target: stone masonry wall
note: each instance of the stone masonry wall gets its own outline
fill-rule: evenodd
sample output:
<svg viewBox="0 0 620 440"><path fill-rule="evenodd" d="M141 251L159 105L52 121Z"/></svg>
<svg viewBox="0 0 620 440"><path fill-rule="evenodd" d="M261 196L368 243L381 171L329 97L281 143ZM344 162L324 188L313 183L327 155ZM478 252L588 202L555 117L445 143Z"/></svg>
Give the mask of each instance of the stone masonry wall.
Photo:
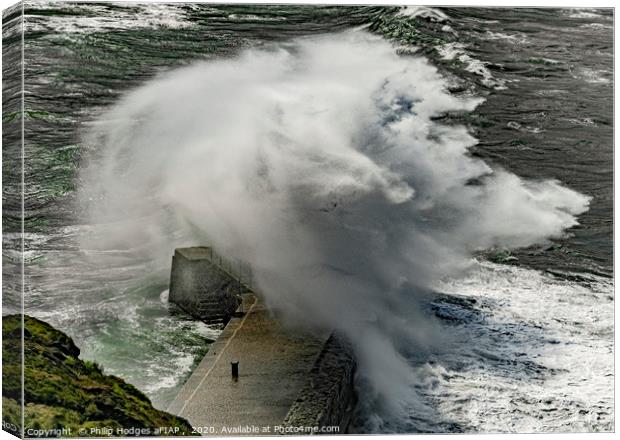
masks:
<svg viewBox="0 0 620 440"><path fill-rule="evenodd" d="M332 334L325 344L317 360L310 373L308 381L299 393L298 397L285 418L284 425L292 427L339 426L341 434L346 432L356 398L353 385L356 364L351 346L342 338Z"/></svg>
<svg viewBox="0 0 620 440"><path fill-rule="evenodd" d="M208 322L227 322L234 313L240 302L240 283L230 275L212 263L209 256L211 249L204 247L176 248L172 261L169 296L169 300L196 318Z"/></svg>

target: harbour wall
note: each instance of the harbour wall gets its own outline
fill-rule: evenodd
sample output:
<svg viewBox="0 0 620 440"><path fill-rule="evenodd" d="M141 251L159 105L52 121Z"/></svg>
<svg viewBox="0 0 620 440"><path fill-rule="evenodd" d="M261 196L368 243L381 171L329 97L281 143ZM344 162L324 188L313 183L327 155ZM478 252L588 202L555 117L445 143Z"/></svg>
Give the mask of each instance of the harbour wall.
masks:
<svg viewBox="0 0 620 440"><path fill-rule="evenodd" d="M206 309L197 306L205 301L211 302L222 299L224 307L214 307L217 319L227 323L219 338L210 347L208 352L186 382L168 409L172 413L186 418L200 435L253 435L345 433L356 401L353 383L356 365L352 349L344 338L330 332L309 332L284 326L267 307L261 295L255 293L219 267L208 257L209 248L176 249L171 276L170 299L199 319L213 322ZM230 298L235 298L237 308L229 314L232 302ZM233 377L232 363L237 363L238 375ZM239 432L238 427L251 427L251 432Z"/></svg>
<svg viewBox="0 0 620 440"><path fill-rule="evenodd" d="M219 265L214 263L213 250L208 247L177 248L172 258L169 294L169 300L194 317L209 323L228 321L241 302L240 295L245 289L242 284Z"/></svg>

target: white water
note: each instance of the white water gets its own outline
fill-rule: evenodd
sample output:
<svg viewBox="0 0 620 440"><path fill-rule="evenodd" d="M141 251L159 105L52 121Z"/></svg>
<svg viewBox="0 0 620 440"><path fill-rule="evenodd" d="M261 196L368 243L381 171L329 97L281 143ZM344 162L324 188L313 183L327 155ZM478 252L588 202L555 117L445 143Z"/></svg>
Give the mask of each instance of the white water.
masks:
<svg viewBox="0 0 620 440"><path fill-rule="evenodd" d="M357 432L461 432L587 432L612 430L614 421L613 306L613 283L610 279L586 275L579 283L529 269L476 261L466 275L446 278L434 284L434 290L451 296L434 300L434 313L442 319L442 343L423 353L409 353L408 359L419 379L410 392L415 399L408 419L392 420L388 413L366 418L361 415L356 420L365 420L356 427ZM360 413L373 409L361 408Z"/></svg>
<svg viewBox="0 0 620 440"><path fill-rule="evenodd" d="M419 304L438 279L463 273L471 266L470 252L481 248L526 246L562 235L588 207L588 198L551 181L530 182L467 155L467 149L476 142L463 127L446 127L430 119L445 111L472 111L481 99L460 100L445 92L446 82L422 57L398 56L391 44L362 32L350 32L249 51L236 59L200 64L170 73L130 93L96 123L90 142L96 159L83 173L82 201L96 220L123 221L107 225L99 243L83 243L87 247L137 248L147 241L155 259L170 255L176 245L209 243L230 257L249 262L270 306L280 310L291 324L340 329L352 339L360 362L359 376L372 414L402 420L429 410L411 387L424 386L425 374L408 363L412 353L429 353L446 338L438 325Z"/></svg>
<svg viewBox="0 0 620 440"><path fill-rule="evenodd" d="M43 19L34 15L28 15L24 22L25 32L46 32L68 34L75 34L92 33L104 31L119 31L131 28L182 28L190 26L184 14L180 9L173 6L160 3L142 3L116 2L113 9L104 4L95 4L81 5L77 3L63 2L62 8L70 10L74 13L70 15L46 15ZM42 10L53 9L59 2L55 0L33 0L26 2L27 9Z"/></svg>

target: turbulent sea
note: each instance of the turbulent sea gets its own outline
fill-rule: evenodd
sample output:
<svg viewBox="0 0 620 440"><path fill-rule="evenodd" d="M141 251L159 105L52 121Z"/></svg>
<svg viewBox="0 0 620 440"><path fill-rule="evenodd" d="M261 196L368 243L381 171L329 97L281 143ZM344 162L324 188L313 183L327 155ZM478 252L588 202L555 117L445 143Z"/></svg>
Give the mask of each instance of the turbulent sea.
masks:
<svg viewBox="0 0 620 440"><path fill-rule="evenodd" d="M365 406L363 387L351 430L358 432L504 432L613 431L614 416L613 311L613 14L611 10L569 9L534 9L259 6L176 4L27 2L25 6L25 284L24 312L47 321L74 338L84 358L97 360L106 372L120 376L144 391L158 408L165 409L221 329L195 321L166 300L171 252L154 259L147 240L138 247L111 246L106 249L85 247L83 237L101 234L107 225L92 223L76 193L83 183L79 170L84 158L105 155L83 139L100 123L99 117L124 94L173 69L200 61L212 62L233 57L248 49L305 37L359 29L389 41L401 57L422 57L437 68L453 96L485 99L474 111L435 115L433 124L464 125L479 142L469 149L469 155L533 181L553 179L591 199L589 208L563 237L524 249L476 251L470 270L434 282L433 292L421 306L449 336L441 347L406 355L418 381L411 390L415 402L406 418L391 419ZM4 231L3 240L3 313L18 312L20 303L19 139L9 133L3 138ZM15 56L20 40L9 37L19 11L9 9L3 13L4 56ZM5 110L18 101L16 90L4 89ZM20 115L4 110L3 123L10 124ZM174 246L197 244L186 236L179 236ZM4 75L16 74L15 66L4 64Z"/></svg>

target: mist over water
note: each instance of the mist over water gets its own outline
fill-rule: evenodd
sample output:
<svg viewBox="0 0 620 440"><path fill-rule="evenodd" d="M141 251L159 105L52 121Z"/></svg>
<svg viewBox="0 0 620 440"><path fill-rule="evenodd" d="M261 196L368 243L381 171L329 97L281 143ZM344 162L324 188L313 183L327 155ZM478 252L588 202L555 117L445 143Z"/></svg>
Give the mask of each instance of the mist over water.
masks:
<svg viewBox="0 0 620 440"><path fill-rule="evenodd" d="M418 379L406 360L407 353L426 350L444 337L418 303L440 278L467 271L473 251L494 247L524 247L562 236L588 208L589 198L565 187L558 181L528 181L467 154L476 141L463 126L444 126L434 118L445 112L470 112L483 101L476 97L458 98L447 92L447 82L424 58L398 55L390 43L359 30L249 50L234 59L200 63L168 73L129 93L101 117L90 135L94 161L82 169L82 202L97 222L107 221L94 243L91 236L82 246L141 249L153 259L168 258L176 246L209 244L225 255L250 263L257 283L271 307L281 312L287 322L312 328L336 329L346 334L355 347L359 361L358 383L366 387L367 400L376 413L405 417L415 405L418 414L426 410L411 391Z"/></svg>

